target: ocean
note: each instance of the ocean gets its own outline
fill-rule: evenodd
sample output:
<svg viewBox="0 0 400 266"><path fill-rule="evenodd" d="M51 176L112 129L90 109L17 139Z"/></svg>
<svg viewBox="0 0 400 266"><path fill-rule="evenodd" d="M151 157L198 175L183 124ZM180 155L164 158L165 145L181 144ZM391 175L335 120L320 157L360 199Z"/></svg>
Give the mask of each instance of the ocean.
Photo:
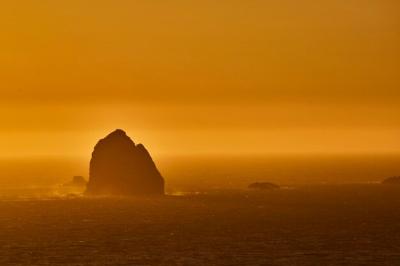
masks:
<svg viewBox="0 0 400 266"><path fill-rule="evenodd" d="M46 198L3 198L0 202L0 265L142 265L336 265L399 265L400 261L400 187L375 184L367 185L315 185L269 191L227 190L155 198L115 197L54 196Z"/></svg>
<svg viewBox="0 0 400 266"><path fill-rule="evenodd" d="M3 178L3 184L0 189L0 265L39 265L113 265L333 265L400 265L400 185L383 185L378 182L386 177L400 173L399 156L379 157L370 156L357 158L343 157L334 159L330 157L314 158L309 157L257 159L232 157L228 158L191 158L158 162L166 180L168 194L163 197L87 197L82 194L83 188L72 190L60 185L74 174L82 174L87 164L76 164L72 161L31 161L25 164L0 164L8 178ZM252 191L246 188L249 182L270 181L282 185L281 189L266 191ZM43 174L38 180L32 176ZM41 169L45 165L53 169Z"/></svg>

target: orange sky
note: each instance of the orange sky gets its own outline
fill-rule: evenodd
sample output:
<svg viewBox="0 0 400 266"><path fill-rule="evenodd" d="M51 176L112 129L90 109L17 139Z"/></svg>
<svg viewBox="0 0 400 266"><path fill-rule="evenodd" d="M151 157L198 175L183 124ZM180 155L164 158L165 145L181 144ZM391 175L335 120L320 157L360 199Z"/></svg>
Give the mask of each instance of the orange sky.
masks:
<svg viewBox="0 0 400 266"><path fill-rule="evenodd" d="M20 0L0 3L0 144L1 156L55 155L88 156L96 140L115 128L124 128L136 141L145 143L155 154L184 153L353 152L400 152L400 15L400 2L396 0L329 0L320 2L308 0L190 1L67 0L47 1Z"/></svg>

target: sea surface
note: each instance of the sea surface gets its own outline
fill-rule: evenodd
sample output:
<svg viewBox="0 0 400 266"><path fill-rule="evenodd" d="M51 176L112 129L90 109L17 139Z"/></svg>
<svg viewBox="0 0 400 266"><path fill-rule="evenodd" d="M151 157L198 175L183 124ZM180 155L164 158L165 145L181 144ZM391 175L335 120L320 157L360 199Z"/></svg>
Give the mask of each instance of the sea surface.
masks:
<svg viewBox="0 0 400 266"><path fill-rule="evenodd" d="M85 197L78 193L67 194L50 192L45 189L34 191L0 190L0 265L53 265L113 265L309 265L377 265L400 265L400 186L373 184L344 184L340 185L322 185L294 186L271 191L251 191L244 189L213 190L194 193L181 193L155 198L117 197Z"/></svg>

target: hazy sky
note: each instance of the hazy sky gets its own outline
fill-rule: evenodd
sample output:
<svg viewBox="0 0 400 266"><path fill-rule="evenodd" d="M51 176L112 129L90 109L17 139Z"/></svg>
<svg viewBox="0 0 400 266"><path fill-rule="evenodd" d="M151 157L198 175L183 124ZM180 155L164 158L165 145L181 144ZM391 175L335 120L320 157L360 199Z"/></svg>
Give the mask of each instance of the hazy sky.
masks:
<svg viewBox="0 0 400 266"><path fill-rule="evenodd" d="M123 128L138 142L142 142L157 154L182 153L356 152L400 152L400 2L396 0L247 0L214 1L204 0L128 0L57 0L18 0L1 2L0 10L0 156L55 155L88 156L97 140L115 128Z"/></svg>

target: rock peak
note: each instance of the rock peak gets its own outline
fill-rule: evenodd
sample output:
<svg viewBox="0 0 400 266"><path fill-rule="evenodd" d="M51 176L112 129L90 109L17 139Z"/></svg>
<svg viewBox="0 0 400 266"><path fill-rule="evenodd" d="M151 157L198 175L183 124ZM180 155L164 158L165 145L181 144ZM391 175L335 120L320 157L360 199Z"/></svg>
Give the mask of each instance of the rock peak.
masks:
<svg viewBox="0 0 400 266"><path fill-rule="evenodd" d="M112 136L127 136L126 132L124 130L120 129L117 129L115 130L108 135L107 137Z"/></svg>

